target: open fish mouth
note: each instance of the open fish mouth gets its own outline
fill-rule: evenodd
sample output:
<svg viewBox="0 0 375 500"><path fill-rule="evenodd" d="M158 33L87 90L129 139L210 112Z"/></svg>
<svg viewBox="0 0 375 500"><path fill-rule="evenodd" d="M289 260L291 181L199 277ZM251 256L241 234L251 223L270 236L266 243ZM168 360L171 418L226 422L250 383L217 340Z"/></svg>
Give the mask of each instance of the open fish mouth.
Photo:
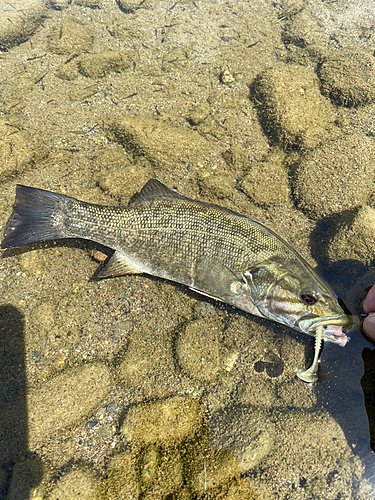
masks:
<svg viewBox="0 0 375 500"><path fill-rule="evenodd" d="M323 329L323 335L324 339L338 344L341 346L345 346L348 342L348 338L346 334L342 331L343 325L339 325L330 324L326 325L323 325ZM314 333L318 327L322 325L321 323L312 326L309 330L309 332Z"/></svg>
<svg viewBox="0 0 375 500"><path fill-rule="evenodd" d="M315 316L309 313L301 317L298 322L298 329L310 335L315 337L318 328L323 328L322 335L324 340L338 344L341 346L345 346L348 341L348 337L343 331L343 327L349 327L348 319L345 315L322 318Z"/></svg>

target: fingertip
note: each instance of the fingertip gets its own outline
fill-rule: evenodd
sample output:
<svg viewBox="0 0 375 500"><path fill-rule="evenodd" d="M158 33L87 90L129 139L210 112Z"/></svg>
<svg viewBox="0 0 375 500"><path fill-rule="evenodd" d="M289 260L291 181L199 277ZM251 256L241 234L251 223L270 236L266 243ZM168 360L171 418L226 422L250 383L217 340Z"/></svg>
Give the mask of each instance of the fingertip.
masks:
<svg viewBox="0 0 375 500"><path fill-rule="evenodd" d="M366 317L363 323L363 329L368 337L373 340L375 341L375 313L373 313Z"/></svg>
<svg viewBox="0 0 375 500"><path fill-rule="evenodd" d="M363 303L363 308L364 312L368 313L375 310L375 285L373 285L371 289L369 291Z"/></svg>

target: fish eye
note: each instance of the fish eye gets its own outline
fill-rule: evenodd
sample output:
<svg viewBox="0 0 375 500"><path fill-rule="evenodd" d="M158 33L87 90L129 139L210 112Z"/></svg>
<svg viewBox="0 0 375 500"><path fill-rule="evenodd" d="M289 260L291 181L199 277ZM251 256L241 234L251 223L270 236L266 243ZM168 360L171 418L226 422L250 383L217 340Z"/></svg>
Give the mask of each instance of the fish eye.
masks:
<svg viewBox="0 0 375 500"><path fill-rule="evenodd" d="M319 299L318 295L312 290L305 290L300 293L300 298L304 303L308 305L312 305L316 303Z"/></svg>

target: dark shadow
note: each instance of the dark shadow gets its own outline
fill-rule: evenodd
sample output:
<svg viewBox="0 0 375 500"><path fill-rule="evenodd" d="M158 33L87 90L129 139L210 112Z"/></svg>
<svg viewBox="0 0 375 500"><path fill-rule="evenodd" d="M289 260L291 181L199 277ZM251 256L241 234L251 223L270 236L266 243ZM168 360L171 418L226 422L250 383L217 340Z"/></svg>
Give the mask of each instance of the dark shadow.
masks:
<svg viewBox="0 0 375 500"><path fill-rule="evenodd" d="M357 260L342 260L334 263L330 262L327 249L327 242L335 235L340 218L345 213L348 219L353 216L354 210L348 210L340 214L334 214L317 222L315 227L310 235L310 244L312 257L319 263L318 272L323 275L328 280L334 281L344 279L346 288L350 288L355 282L361 276L367 271L367 267Z"/></svg>
<svg viewBox="0 0 375 500"><path fill-rule="evenodd" d="M364 364L364 374L361 380L361 385L364 393L367 416L369 421L370 441L370 446L373 452L375 451L375 349L371 349L367 347L362 352L362 356Z"/></svg>
<svg viewBox="0 0 375 500"><path fill-rule="evenodd" d="M41 475L34 466L35 460L28 455L28 439L27 416L26 389L25 351L24 342L24 319L22 313L16 308L10 305L2 305L0 309L0 498L29 498L30 489L35 487L41 479ZM22 470L26 468L32 468L33 473L30 481L23 481L21 492L18 481L13 480L11 485L12 476L16 469Z"/></svg>
<svg viewBox="0 0 375 500"><path fill-rule="evenodd" d="M354 454L358 456L365 466L364 479L368 479L374 487L375 467L375 456L373 452L375 440L375 356L369 354L371 343L362 336L357 323L348 333L349 341L344 348L328 342L324 344L319 373L319 379L314 388L317 398L317 407L329 412L340 426ZM328 282L339 296L344 296L350 287L351 279L347 274L337 274L337 268L331 269L324 273L324 277L330 276ZM351 313L357 317L361 313L360 306L361 300L367 295L364 289L362 295L355 300L355 304L351 304Z"/></svg>
<svg viewBox="0 0 375 500"><path fill-rule="evenodd" d="M255 109L257 113L258 120L264 133L269 141L270 145L277 144L278 142L277 132L272 124L272 121L269 119L267 106L263 105L264 96L259 91L260 83L264 75L260 74L250 83L249 88L249 98L253 104Z"/></svg>

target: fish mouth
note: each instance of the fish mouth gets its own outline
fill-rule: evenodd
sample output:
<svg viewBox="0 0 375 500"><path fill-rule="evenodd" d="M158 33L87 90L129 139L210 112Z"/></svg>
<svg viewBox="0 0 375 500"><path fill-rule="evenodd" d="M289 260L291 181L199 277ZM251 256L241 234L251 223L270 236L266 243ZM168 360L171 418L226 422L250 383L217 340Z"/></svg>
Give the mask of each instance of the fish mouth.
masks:
<svg viewBox="0 0 375 500"><path fill-rule="evenodd" d="M342 330L347 323L344 318L326 318L325 320L314 324L309 328L309 333L314 334L318 327L323 327L323 335L324 339L337 344L341 346L345 346L349 340L346 334Z"/></svg>
<svg viewBox="0 0 375 500"><path fill-rule="evenodd" d="M345 346L348 341L347 335L343 332L343 328L348 324L348 318L345 316L334 317L330 317L322 319L317 317L317 320L311 324L303 328L303 323L307 322L311 322L311 320L314 316L309 314L301 318L299 322L299 328L306 333L315 337L317 328L323 327L323 336L324 340L332 342L340 345L341 346Z"/></svg>

